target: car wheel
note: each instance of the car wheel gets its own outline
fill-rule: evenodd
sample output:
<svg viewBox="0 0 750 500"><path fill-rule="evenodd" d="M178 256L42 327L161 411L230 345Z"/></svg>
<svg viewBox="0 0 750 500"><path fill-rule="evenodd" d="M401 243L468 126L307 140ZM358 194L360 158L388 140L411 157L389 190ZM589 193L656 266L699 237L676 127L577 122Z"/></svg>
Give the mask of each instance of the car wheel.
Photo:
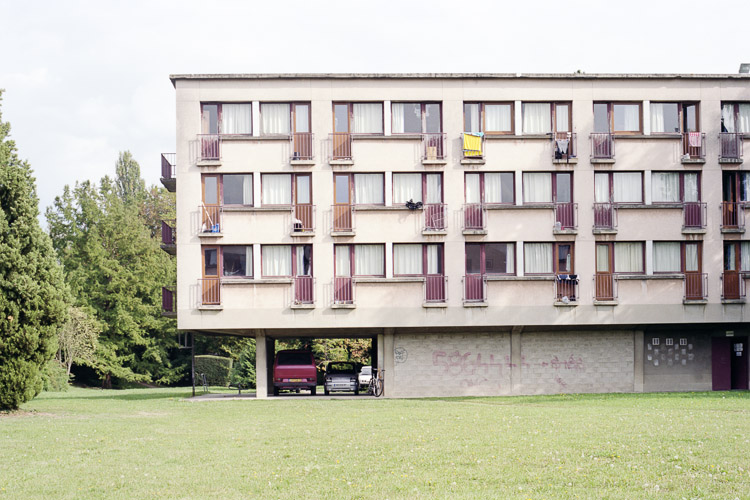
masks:
<svg viewBox="0 0 750 500"><path fill-rule="evenodd" d="M330 391L326 388L324 388L324 393L325 395L329 395L330 393Z"/></svg>
<svg viewBox="0 0 750 500"><path fill-rule="evenodd" d="M311 395L314 396L316 395L316 389L317 389L316 387L312 387L311 390Z"/></svg>
<svg viewBox="0 0 750 500"><path fill-rule="evenodd" d="M273 390L273 395L275 396L279 396L279 389L278 387L274 387Z"/></svg>
<svg viewBox="0 0 750 500"><path fill-rule="evenodd" d="M355 389L354 393L355 395L359 395L359 388Z"/></svg>

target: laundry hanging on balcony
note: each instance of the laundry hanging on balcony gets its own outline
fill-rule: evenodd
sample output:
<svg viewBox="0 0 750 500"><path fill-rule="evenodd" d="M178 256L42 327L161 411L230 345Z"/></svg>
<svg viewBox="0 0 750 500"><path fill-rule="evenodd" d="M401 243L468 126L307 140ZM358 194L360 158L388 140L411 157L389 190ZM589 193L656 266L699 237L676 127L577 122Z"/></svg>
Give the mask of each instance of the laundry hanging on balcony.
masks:
<svg viewBox="0 0 750 500"><path fill-rule="evenodd" d="M696 148L701 146L701 133L699 132L689 132L688 135L688 142L690 147L696 147Z"/></svg>
<svg viewBox="0 0 750 500"><path fill-rule="evenodd" d="M474 156L477 157L482 156L482 139L484 134L480 132L481 133L463 133L463 152L465 157L470 157Z"/></svg>

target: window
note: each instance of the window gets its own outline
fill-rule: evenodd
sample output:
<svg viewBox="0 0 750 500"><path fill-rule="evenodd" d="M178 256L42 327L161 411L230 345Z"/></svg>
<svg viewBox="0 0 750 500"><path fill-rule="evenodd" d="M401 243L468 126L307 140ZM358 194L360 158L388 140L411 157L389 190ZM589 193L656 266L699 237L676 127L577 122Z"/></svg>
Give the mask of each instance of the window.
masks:
<svg viewBox="0 0 750 500"><path fill-rule="evenodd" d="M340 133L369 134L383 134L383 103L334 103L333 108L334 132Z"/></svg>
<svg viewBox="0 0 750 500"><path fill-rule="evenodd" d="M595 183L595 203L642 203L643 199L642 176L642 172L596 172L594 177Z"/></svg>
<svg viewBox="0 0 750 500"><path fill-rule="evenodd" d="M698 131L698 105L693 103L669 102L665 103L653 102L650 105L651 119L651 132L656 134L665 133L670 133L693 132Z"/></svg>
<svg viewBox="0 0 750 500"><path fill-rule="evenodd" d="M263 277L277 277L308 276L312 276L312 245L261 245L262 273Z"/></svg>
<svg viewBox="0 0 750 500"><path fill-rule="evenodd" d="M203 103L201 106L201 126L203 134L242 135L248 135L252 134L252 107L251 103Z"/></svg>
<svg viewBox="0 0 750 500"><path fill-rule="evenodd" d="M253 246L225 246L221 247L222 255L222 275L225 277L253 277L252 269L253 265Z"/></svg>
<svg viewBox="0 0 750 500"><path fill-rule="evenodd" d="M442 203L442 173L393 173L393 204L403 204L410 200L414 202L422 202L425 204L437 204Z"/></svg>
<svg viewBox="0 0 750 500"><path fill-rule="evenodd" d="M750 201L750 172L723 172L722 178L723 182L723 201L728 202L745 202Z"/></svg>
<svg viewBox="0 0 750 500"><path fill-rule="evenodd" d="M486 173L465 173L465 197L466 203L475 204L515 204L514 172L488 172Z"/></svg>
<svg viewBox="0 0 750 500"><path fill-rule="evenodd" d="M466 243L465 247L466 261L466 274L497 275L516 275L515 262L515 243Z"/></svg>
<svg viewBox="0 0 750 500"><path fill-rule="evenodd" d="M464 132L475 134L482 132L489 135L496 134L513 134L514 130L513 123L513 103L464 103Z"/></svg>
<svg viewBox="0 0 750 500"><path fill-rule="evenodd" d="M750 273L750 241L724 241L724 271L739 271L745 273Z"/></svg>
<svg viewBox="0 0 750 500"><path fill-rule="evenodd" d="M304 174L261 174L261 193L263 206L270 206L275 205L279 206L302 205L307 205L311 203L311 174L306 173Z"/></svg>
<svg viewBox="0 0 750 500"><path fill-rule="evenodd" d="M735 133L750 134L750 103L722 103L721 118L721 131L727 133Z"/></svg>
<svg viewBox="0 0 750 500"><path fill-rule="evenodd" d="M699 179L699 173L695 172L652 172L652 202L657 203L697 202L700 200Z"/></svg>
<svg viewBox="0 0 750 500"><path fill-rule="evenodd" d="M613 268L615 273L644 273L644 246L643 242L614 242L614 264Z"/></svg>
<svg viewBox="0 0 750 500"><path fill-rule="evenodd" d="M444 273L443 264L443 244L393 244L393 256L394 276L408 276L441 275Z"/></svg>
<svg viewBox="0 0 750 500"><path fill-rule="evenodd" d="M572 173L527 172L523 172L523 189L524 203L551 203L555 202L564 203L568 203L572 201Z"/></svg>
<svg viewBox="0 0 750 500"><path fill-rule="evenodd" d="M641 133L642 129L641 107L641 103L594 103L594 133L636 134Z"/></svg>
<svg viewBox="0 0 750 500"><path fill-rule="evenodd" d="M570 103L530 102L524 102L522 105L523 129L523 134L548 134L554 132L571 132L571 110L572 108Z"/></svg>
<svg viewBox="0 0 750 500"><path fill-rule="evenodd" d="M308 133L311 131L310 124L310 103L260 103L261 130L261 135L266 136L288 136L293 133Z"/></svg>
<svg viewBox="0 0 750 500"><path fill-rule="evenodd" d="M392 105L392 132L395 134L407 133L405 134L434 133L438 133L442 132L441 107L441 103L406 103L402 102L398 103L393 102Z"/></svg>
<svg viewBox="0 0 750 500"><path fill-rule="evenodd" d="M573 243L565 242L557 243L524 243L524 270L525 274L569 274L573 272Z"/></svg>
<svg viewBox="0 0 750 500"><path fill-rule="evenodd" d="M381 173L372 173L366 174L353 174L354 199L354 203L358 205L384 205L384 175Z"/></svg>
<svg viewBox="0 0 750 500"><path fill-rule="evenodd" d="M210 174L202 176L203 202L206 205L238 205L253 206L252 174Z"/></svg>
<svg viewBox="0 0 750 500"><path fill-rule="evenodd" d="M700 242L661 242L655 241L653 244L653 264L655 273L675 273L700 272L701 266L701 246Z"/></svg>
<svg viewBox="0 0 750 500"><path fill-rule="evenodd" d="M353 245L334 245L335 259L335 277L341 277L362 276L381 277L385 276L385 266L384 259L385 253L383 244L357 244Z"/></svg>

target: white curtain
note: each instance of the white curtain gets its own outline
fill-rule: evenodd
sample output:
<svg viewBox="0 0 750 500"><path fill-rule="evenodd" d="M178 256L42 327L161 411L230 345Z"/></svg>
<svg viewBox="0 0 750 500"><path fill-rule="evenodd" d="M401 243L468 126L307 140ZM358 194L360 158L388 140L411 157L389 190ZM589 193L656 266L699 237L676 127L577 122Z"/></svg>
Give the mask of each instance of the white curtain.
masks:
<svg viewBox="0 0 750 500"><path fill-rule="evenodd" d="M467 204L477 203L481 203L480 184L480 174L476 173L467 173L465 176L465 196Z"/></svg>
<svg viewBox="0 0 750 500"><path fill-rule="evenodd" d="M601 273L609 273L611 272L609 260L609 245L597 244L596 247L596 272Z"/></svg>
<svg viewBox="0 0 750 500"><path fill-rule="evenodd" d="M555 114L556 118L556 125L555 132L570 132L569 121L569 105L563 105L559 104L555 106L556 112Z"/></svg>
<svg viewBox="0 0 750 500"><path fill-rule="evenodd" d="M511 104L489 104L485 106L485 132L510 132L512 129L512 123Z"/></svg>
<svg viewBox="0 0 750 500"><path fill-rule="evenodd" d="M651 131L654 133L665 133L665 119L666 103L655 103L650 103L651 121Z"/></svg>
<svg viewBox="0 0 750 500"><path fill-rule="evenodd" d="M435 173L433 174L426 174L426 196L425 203L435 204L442 203L442 174Z"/></svg>
<svg viewBox="0 0 750 500"><path fill-rule="evenodd" d="M353 103L353 133L360 133L383 134L383 107L382 103Z"/></svg>
<svg viewBox="0 0 750 500"><path fill-rule="evenodd" d="M613 106L614 110L615 131L626 132L636 132L640 130L640 107L635 104L616 104Z"/></svg>
<svg viewBox="0 0 750 500"><path fill-rule="evenodd" d="M654 258L654 272L681 272L680 246L680 242L654 242L653 246Z"/></svg>
<svg viewBox="0 0 750 500"><path fill-rule="evenodd" d="M383 178L383 174L354 174L355 194L355 204L384 204Z"/></svg>
<svg viewBox="0 0 750 500"><path fill-rule="evenodd" d="M501 272L503 272L506 274L515 274L515 261L514 263L515 255L515 243L506 243L504 244L497 244L499 248L505 247L505 270Z"/></svg>
<svg viewBox="0 0 750 500"><path fill-rule="evenodd" d="M528 134L543 134L551 132L551 118L550 103L523 103L523 133Z"/></svg>
<svg viewBox="0 0 750 500"><path fill-rule="evenodd" d="M550 274L553 272L552 261L552 251L553 247L552 243L524 243L524 269L526 274Z"/></svg>
<svg viewBox="0 0 750 500"><path fill-rule="evenodd" d="M696 272L699 270L698 255L698 243L685 243L685 272Z"/></svg>
<svg viewBox="0 0 750 500"><path fill-rule="evenodd" d="M384 245L374 245L360 244L355 246L354 253L355 262L354 269L354 274L360 276L384 276Z"/></svg>
<svg viewBox="0 0 750 500"><path fill-rule="evenodd" d="M402 204L410 200L417 202L423 201L422 196L422 174L418 173L415 174L393 173L393 204Z"/></svg>
<svg viewBox="0 0 750 500"><path fill-rule="evenodd" d="M734 109L734 104L723 104L721 112L722 122L727 133L735 133L736 129Z"/></svg>
<svg viewBox="0 0 750 500"><path fill-rule="evenodd" d="M623 203L638 203L642 202L642 176L640 172L615 172L613 175L613 201Z"/></svg>
<svg viewBox="0 0 750 500"><path fill-rule="evenodd" d="M291 113L289 104L265 103L261 103L260 107L261 109L262 130L263 135L289 135L290 131Z"/></svg>
<svg viewBox="0 0 750 500"><path fill-rule="evenodd" d="M291 276L292 272L292 258L291 246L287 245L262 245L262 274L269 277L276 276Z"/></svg>
<svg viewBox="0 0 750 500"><path fill-rule="evenodd" d="M595 173L595 203L610 203L610 194L609 173Z"/></svg>
<svg viewBox="0 0 750 500"><path fill-rule="evenodd" d="M350 245L335 245L335 277L347 277L351 276L351 264Z"/></svg>
<svg viewBox="0 0 750 500"><path fill-rule="evenodd" d="M740 253L741 263L740 270L745 272L750 271L750 241L743 241L740 245Z"/></svg>
<svg viewBox="0 0 750 500"><path fill-rule="evenodd" d="M251 126L252 108L252 104L228 104L226 103L222 105L222 125L221 129L223 134L251 134L252 130Z"/></svg>
<svg viewBox="0 0 750 500"><path fill-rule="evenodd" d="M480 105L477 103L472 103L470 104L464 104L464 110L465 132L475 134L481 132L480 115Z"/></svg>
<svg viewBox="0 0 750 500"><path fill-rule="evenodd" d="M394 275L423 275L422 248L422 244L393 244Z"/></svg>
<svg viewBox="0 0 750 500"><path fill-rule="evenodd" d="M405 107L404 103L392 103L392 133L404 133L404 113Z"/></svg>
<svg viewBox="0 0 750 500"><path fill-rule="evenodd" d="M739 126L737 132L746 134L750 133L750 104L746 103L742 103L738 105L739 109L739 117L738 115L739 122Z"/></svg>
<svg viewBox="0 0 750 500"><path fill-rule="evenodd" d="M441 265L440 260L440 245L434 244L426 244L427 252L427 274L433 275L441 273L440 272Z"/></svg>
<svg viewBox="0 0 750 500"><path fill-rule="evenodd" d="M652 201L657 202L680 202L680 174L677 172L652 172Z"/></svg>
<svg viewBox="0 0 750 500"><path fill-rule="evenodd" d="M245 275L249 277L253 276L253 245L249 245L244 248L246 248L246 268Z"/></svg>
<svg viewBox="0 0 750 500"><path fill-rule="evenodd" d="M290 174L262 174L262 205L291 205L292 201L292 187Z"/></svg>
<svg viewBox="0 0 750 500"><path fill-rule="evenodd" d="M485 189L485 203L499 203L508 202L508 200L503 200L503 174L499 173L484 173Z"/></svg>
<svg viewBox="0 0 750 500"><path fill-rule="evenodd" d="M529 203L552 203L552 194L551 173L528 173L523 173L523 190L524 202Z"/></svg>
<svg viewBox="0 0 750 500"><path fill-rule="evenodd" d="M643 244L640 242L615 242L614 247L614 271L620 273L640 273L644 271L643 260Z"/></svg>
<svg viewBox="0 0 750 500"><path fill-rule="evenodd" d="M692 172L694 173L684 173L684 202L695 202L699 201L698 178L698 173Z"/></svg>

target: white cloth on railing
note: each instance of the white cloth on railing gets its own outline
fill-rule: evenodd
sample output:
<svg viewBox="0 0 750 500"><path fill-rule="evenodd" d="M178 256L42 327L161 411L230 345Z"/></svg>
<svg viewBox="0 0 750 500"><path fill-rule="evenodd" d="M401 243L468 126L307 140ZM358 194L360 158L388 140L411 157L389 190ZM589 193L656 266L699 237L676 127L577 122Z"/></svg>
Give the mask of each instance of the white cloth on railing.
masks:
<svg viewBox="0 0 750 500"><path fill-rule="evenodd" d="M688 143L690 147L700 147L701 145L701 133L699 132L689 132L688 135Z"/></svg>

